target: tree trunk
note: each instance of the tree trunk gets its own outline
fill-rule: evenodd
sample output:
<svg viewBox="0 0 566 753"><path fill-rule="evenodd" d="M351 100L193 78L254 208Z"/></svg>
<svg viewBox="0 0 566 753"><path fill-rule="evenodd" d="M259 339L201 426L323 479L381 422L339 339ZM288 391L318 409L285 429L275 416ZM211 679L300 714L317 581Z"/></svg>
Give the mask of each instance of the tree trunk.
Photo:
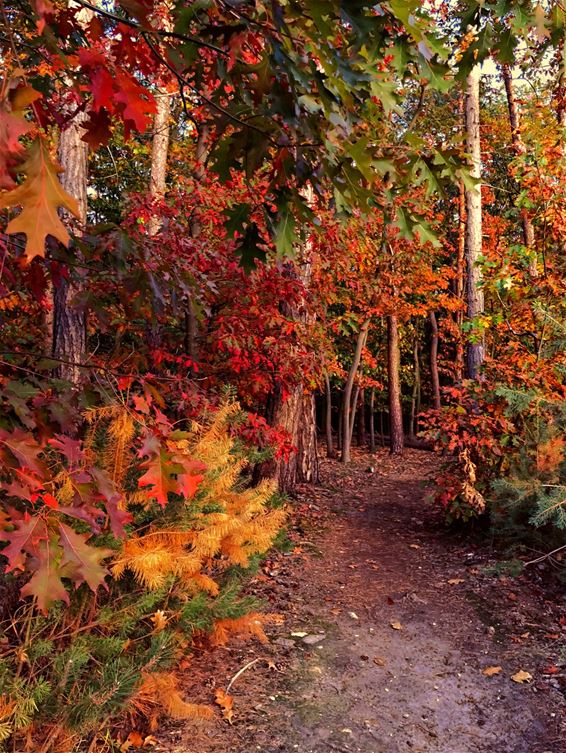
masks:
<svg viewBox="0 0 566 753"><path fill-rule="evenodd" d="M506 64L501 64L501 70L506 92L512 143L516 155L518 156L525 153L526 149L522 139L520 127L520 116L515 96L511 72L510 67ZM536 253L534 228L528 214L527 209L523 207L521 210L521 220L524 244L531 256L529 270L532 277L538 277L537 258Z"/></svg>
<svg viewBox="0 0 566 753"><path fill-rule="evenodd" d="M357 444L361 447L366 444L367 434L365 402L365 391L362 387L359 394L359 400L357 416Z"/></svg>
<svg viewBox="0 0 566 753"><path fill-rule="evenodd" d="M420 370L419 351L418 338L415 339L413 354L414 360L414 380L411 401L411 409L409 431L409 438L414 439L417 429L417 416L419 412L420 404L419 398L421 385L420 384Z"/></svg>
<svg viewBox="0 0 566 753"><path fill-rule="evenodd" d="M330 381L328 373L325 370L325 381L326 403L325 426L327 453L327 458L334 458L335 454L333 445L332 422L332 395Z"/></svg>
<svg viewBox="0 0 566 753"><path fill-rule="evenodd" d="M390 454L402 454L404 447L404 436L402 412L400 378L400 357L398 327L398 320L396 315L388 315L387 320L388 371L389 410L390 416Z"/></svg>
<svg viewBox="0 0 566 753"><path fill-rule="evenodd" d="M83 290L81 277L84 273L81 267L82 256L76 247L72 246L77 266L70 270L68 279L62 276L53 290L52 349L53 357L60 361L57 371L58 376L77 385L81 381L82 373L81 365L86 361L86 315L73 305L73 301ZM64 219L72 226L76 235L82 235L87 219L88 146L82 139L86 115L81 111L73 119L69 125L60 135L58 149L58 160L64 171L60 177L61 186L78 201L79 213L78 222L74 224L67 212L63 213Z"/></svg>
<svg viewBox="0 0 566 753"><path fill-rule="evenodd" d="M292 492L298 482L309 483L319 483L316 422L314 394L310 392L304 392L301 384L289 395L287 399L279 404L275 420L275 424L283 427L289 432L298 451L291 454L288 460L282 458L275 461L275 470L274 475L281 491Z"/></svg>
<svg viewBox="0 0 566 753"><path fill-rule="evenodd" d="M472 188L466 188L466 217L467 315L470 320L484 313L484 295L481 287L482 273L478 263L482 250L482 204L480 179L481 175L480 110L480 66L476 65L468 75L465 108L466 147L469 156L470 174L479 182ZM476 334L467 344L467 376L472 379L476 379L484 359L484 335Z"/></svg>
<svg viewBox="0 0 566 753"><path fill-rule="evenodd" d="M341 425L342 447L341 461L345 464L350 462L351 458L350 450L351 446L351 428L353 420L352 409L352 395L355 378L360 364L363 349L367 340L370 322L368 319L362 325L358 334L353 358L344 390L342 405L342 421Z"/></svg>
<svg viewBox="0 0 566 753"><path fill-rule="evenodd" d="M360 387L358 383L355 387L354 396L352 401L351 418L350 423L349 444L351 448L353 439L354 427L356 416L358 409L358 400L360 393Z"/></svg>
<svg viewBox="0 0 566 753"><path fill-rule="evenodd" d="M458 217L458 237L456 271L456 297L459 302L464 303L465 263L466 233L466 194L463 181L459 181L459 188ZM456 345L456 380L461 381L464 376L464 350L463 327L464 313L461 307L456 313L457 335L458 339Z"/></svg>
<svg viewBox="0 0 566 753"><path fill-rule="evenodd" d="M169 123L171 115L170 95L164 91L156 94L156 112L154 120L154 126L152 144L151 167L149 190L149 196L155 200L161 200L165 197L167 167L169 143ZM159 230L159 217L152 215L147 226L150 236L155 236Z"/></svg>
<svg viewBox="0 0 566 753"><path fill-rule="evenodd" d="M375 453L376 449L375 440L375 389L373 386L370 393L369 421L369 428L370 438L369 449L371 453Z"/></svg>
<svg viewBox="0 0 566 753"><path fill-rule="evenodd" d="M441 406L440 385L439 380L438 359L439 334L437 321L435 313L431 311L429 314L429 318L431 326L430 366L433 403L435 409L439 410Z"/></svg>

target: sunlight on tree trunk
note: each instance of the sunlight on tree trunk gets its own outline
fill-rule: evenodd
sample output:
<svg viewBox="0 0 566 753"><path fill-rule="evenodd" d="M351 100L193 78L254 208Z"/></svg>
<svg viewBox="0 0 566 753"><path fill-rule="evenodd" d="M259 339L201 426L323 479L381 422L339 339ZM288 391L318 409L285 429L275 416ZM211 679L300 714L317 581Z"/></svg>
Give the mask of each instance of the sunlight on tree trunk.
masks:
<svg viewBox="0 0 566 753"><path fill-rule="evenodd" d="M466 251L467 273L467 316L470 321L484 313L484 295L481 287L482 275L479 260L482 253L482 215L481 178L480 106L480 66L476 65L468 75L465 105L466 148L469 156L471 176L477 180L476 186L466 189ZM484 359L484 338L482 332L473 334L467 346L467 376L472 379L476 379Z"/></svg>

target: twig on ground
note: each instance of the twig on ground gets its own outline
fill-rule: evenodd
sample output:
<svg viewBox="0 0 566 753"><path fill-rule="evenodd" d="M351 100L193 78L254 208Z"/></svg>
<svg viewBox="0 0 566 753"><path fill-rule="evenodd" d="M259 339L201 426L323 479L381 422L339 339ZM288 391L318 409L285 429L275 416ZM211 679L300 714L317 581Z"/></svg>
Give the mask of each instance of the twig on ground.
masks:
<svg viewBox="0 0 566 753"><path fill-rule="evenodd" d="M263 660L260 658L256 658L245 665L232 677L226 689L226 693L228 693L231 687L234 683L243 673L257 662Z"/></svg>

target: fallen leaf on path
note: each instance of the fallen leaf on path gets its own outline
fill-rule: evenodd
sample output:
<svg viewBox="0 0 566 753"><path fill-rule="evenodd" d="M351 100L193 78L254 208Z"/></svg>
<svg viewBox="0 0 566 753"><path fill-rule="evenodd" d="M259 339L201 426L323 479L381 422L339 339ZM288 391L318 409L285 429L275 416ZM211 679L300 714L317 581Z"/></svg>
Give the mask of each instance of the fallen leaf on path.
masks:
<svg viewBox="0 0 566 753"><path fill-rule="evenodd" d="M302 638L308 635L308 633L304 631L295 631L290 633L292 637L297 637Z"/></svg>
<svg viewBox="0 0 566 753"><path fill-rule="evenodd" d="M413 543L409 545L409 548L414 549L419 549L422 547L418 544Z"/></svg>
<svg viewBox="0 0 566 753"><path fill-rule="evenodd" d="M219 705L222 710L222 714L223 718L227 720L232 725L233 713L233 705L234 701L233 697L227 694L224 690L219 688L215 692L215 701L217 705Z"/></svg>
<svg viewBox="0 0 566 753"><path fill-rule="evenodd" d="M546 675L549 675L556 674L560 671L559 668L554 665L551 665L544 668L543 667L542 673Z"/></svg>
<svg viewBox="0 0 566 753"><path fill-rule="evenodd" d="M395 630L403 630L403 628L402 624L398 621L391 621L390 624L391 628Z"/></svg>
<svg viewBox="0 0 566 753"><path fill-rule="evenodd" d="M526 682L530 682L533 679L530 673L523 670L519 670L518 672L511 676L511 678L514 682L522 684Z"/></svg>
<svg viewBox="0 0 566 753"><path fill-rule="evenodd" d="M359 620L359 618L355 612L351 611L352 612L348 612L348 614L351 618L355 620Z"/></svg>
<svg viewBox="0 0 566 753"><path fill-rule="evenodd" d="M491 677L498 674L502 671L502 667L500 666L490 666L482 670L482 674L488 677Z"/></svg>
<svg viewBox="0 0 566 753"><path fill-rule="evenodd" d="M382 657L377 656L373 658L373 662L376 666L383 667L386 665L386 660Z"/></svg>
<svg viewBox="0 0 566 753"><path fill-rule="evenodd" d="M125 753L129 748L134 747L142 747L144 743L143 738L140 733L136 731L131 731L125 740L120 747L121 753Z"/></svg>
<svg viewBox="0 0 566 753"><path fill-rule="evenodd" d="M453 585L458 585L465 582L465 580L460 578L455 578L453 579L449 579L447 582L448 584Z"/></svg>

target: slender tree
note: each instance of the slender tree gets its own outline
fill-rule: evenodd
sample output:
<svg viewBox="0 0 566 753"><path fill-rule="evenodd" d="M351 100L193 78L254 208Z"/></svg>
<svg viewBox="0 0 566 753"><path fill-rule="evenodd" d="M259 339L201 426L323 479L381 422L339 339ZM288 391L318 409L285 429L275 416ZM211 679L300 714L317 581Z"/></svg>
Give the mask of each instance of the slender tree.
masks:
<svg viewBox="0 0 566 753"><path fill-rule="evenodd" d="M363 350L367 340L370 323L369 319L362 323L357 336L354 354L347 378L343 394L341 432L342 439L341 446L342 450L341 459L342 463L348 463L351 459L351 442L353 419L353 410L354 406L352 398L356 376L360 365Z"/></svg>
<svg viewBox="0 0 566 753"><path fill-rule="evenodd" d="M398 319L397 315L388 315L387 320L387 352L389 405L390 425L390 454L399 455L404 452L404 435L402 411L400 376L400 357Z"/></svg>
<svg viewBox="0 0 566 753"><path fill-rule="evenodd" d="M481 286L483 276L478 262L482 252L482 215L481 178L480 106L480 82L481 74L479 65L475 65L467 76L465 107L465 123L466 145L469 161L470 174L476 181L476 185L465 189L466 209L466 223L465 246L467 273L466 297L468 318L472 319L484 313L484 295ZM476 335L467 344L467 376L472 379L476 379L484 359L484 344L483 335Z"/></svg>
<svg viewBox="0 0 566 753"><path fill-rule="evenodd" d="M439 329L435 312L431 311L429 314L429 319L431 326L430 362L431 382L432 390L433 404L435 409L440 409L441 405L440 384L438 366Z"/></svg>

